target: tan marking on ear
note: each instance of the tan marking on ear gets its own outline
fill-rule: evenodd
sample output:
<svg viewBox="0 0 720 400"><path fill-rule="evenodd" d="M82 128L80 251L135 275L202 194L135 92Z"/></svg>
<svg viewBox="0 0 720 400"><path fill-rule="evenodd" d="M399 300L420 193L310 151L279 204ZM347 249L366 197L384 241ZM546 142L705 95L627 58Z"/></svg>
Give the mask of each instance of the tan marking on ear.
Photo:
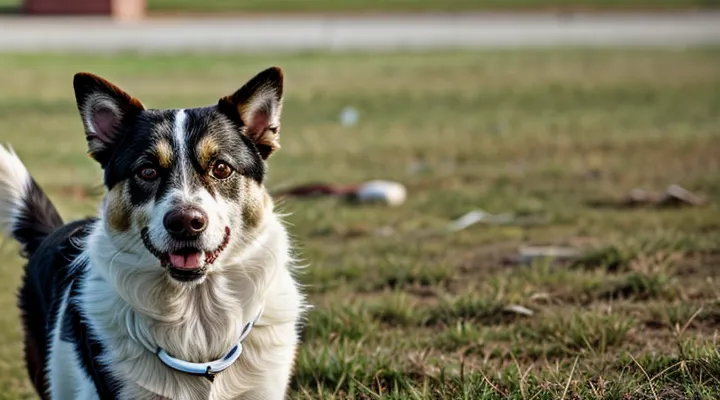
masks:
<svg viewBox="0 0 720 400"><path fill-rule="evenodd" d="M154 151L159 163L160 167L167 169L171 168L173 157L173 151L171 146L166 140L160 140L155 146Z"/></svg>
<svg viewBox="0 0 720 400"><path fill-rule="evenodd" d="M130 229L130 214L124 192L124 182L116 184L106 195L106 205L105 210L107 224L113 231L124 232Z"/></svg>
<svg viewBox="0 0 720 400"><path fill-rule="evenodd" d="M257 228L263 220L264 210L265 191L257 183L250 179L244 178L243 187L243 200L244 198L242 213L243 224L246 229L250 229Z"/></svg>
<svg viewBox="0 0 720 400"><path fill-rule="evenodd" d="M259 134L253 135L248 135L257 145L263 159L267 159L270 155L274 153L281 148L279 141L279 123L278 125L270 128Z"/></svg>
<svg viewBox="0 0 720 400"><path fill-rule="evenodd" d="M196 148L199 164L206 167L216 153L218 152L219 146L215 140L211 137L206 136L201 138Z"/></svg>

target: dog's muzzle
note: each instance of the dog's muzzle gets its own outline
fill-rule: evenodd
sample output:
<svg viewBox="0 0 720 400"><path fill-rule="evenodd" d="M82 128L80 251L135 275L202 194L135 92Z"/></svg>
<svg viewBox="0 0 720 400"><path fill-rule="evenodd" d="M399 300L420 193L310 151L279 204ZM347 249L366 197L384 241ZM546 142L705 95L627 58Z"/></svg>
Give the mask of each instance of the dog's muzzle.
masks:
<svg viewBox="0 0 720 400"><path fill-rule="evenodd" d="M219 246L212 250L203 250L196 247L188 246L181 247L167 252L159 250L152 242L149 236L149 228L142 228L141 237L144 245L150 253L160 261L162 266L168 270L171 276L177 280L184 282L192 281L204 276L208 266L213 264L229 244L231 232L229 227L225 227L225 232L223 240Z"/></svg>

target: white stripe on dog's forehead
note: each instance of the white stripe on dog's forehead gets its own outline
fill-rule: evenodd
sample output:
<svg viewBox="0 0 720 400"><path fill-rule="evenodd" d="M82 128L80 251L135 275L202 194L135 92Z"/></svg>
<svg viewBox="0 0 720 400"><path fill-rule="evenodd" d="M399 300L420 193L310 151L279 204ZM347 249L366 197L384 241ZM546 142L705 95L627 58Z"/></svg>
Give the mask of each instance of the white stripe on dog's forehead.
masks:
<svg viewBox="0 0 720 400"><path fill-rule="evenodd" d="M181 109L176 112L173 130L173 138L176 150L176 160L177 170L181 177L181 190L186 191L188 190L188 184L189 162L187 151L186 119L187 115L184 109Z"/></svg>

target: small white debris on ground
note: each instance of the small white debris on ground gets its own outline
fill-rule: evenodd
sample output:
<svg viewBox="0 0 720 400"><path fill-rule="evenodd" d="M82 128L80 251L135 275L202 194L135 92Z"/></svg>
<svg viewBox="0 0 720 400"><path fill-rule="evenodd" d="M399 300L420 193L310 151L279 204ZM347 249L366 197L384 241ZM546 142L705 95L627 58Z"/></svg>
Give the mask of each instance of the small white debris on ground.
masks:
<svg viewBox="0 0 720 400"><path fill-rule="evenodd" d="M522 263L529 263L538 258L547 258L559 261L570 261L578 259L583 254L581 250L573 247L553 246L524 246L519 251L518 261Z"/></svg>
<svg viewBox="0 0 720 400"><path fill-rule="evenodd" d="M534 315L534 311L528 308L521 305L508 305L503 308L503 311L510 313L518 314L527 316L531 316Z"/></svg>
<svg viewBox="0 0 720 400"><path fill-rule="evenodd" d="M491 214L483 210L476 210L467 213L450 223L447 229L452 232L459 231L480 222L497 225L507 224L513 222L515 218L513 213Z"/></svg>
<svg viewBox="0 0 720 400"><path fill-rule="evenodd" d="M405 186L397 182L381 180L373 180L361 184L355 191L352 196L353 200L362 203L382 203L393 206L397 206L404 203L406 199L407 193Z"/></svg>
<svg viewBox="0 0 720 400"><path fill-rule="evenodd" d="M352 126L356 125L359 121L359 113L354 107L348 106L343 109L340 113L340 121L341 125L346 126Z"/></svg>

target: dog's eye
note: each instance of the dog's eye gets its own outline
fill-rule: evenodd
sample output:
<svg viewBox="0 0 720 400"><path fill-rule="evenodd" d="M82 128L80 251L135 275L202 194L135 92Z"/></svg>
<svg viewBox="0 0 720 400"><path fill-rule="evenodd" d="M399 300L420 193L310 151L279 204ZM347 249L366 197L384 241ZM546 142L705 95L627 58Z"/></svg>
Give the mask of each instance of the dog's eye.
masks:
<svg viewBox="0 0 720 400"><path fill-rule="evenodd" d="M233 174L233 169L227 164L223 162L218 162L213 165L211 170L211 174L214 178L222 180L229 178Z"/></svg>
<svg viewBox="0 0 720 400"><path fill-rule="evenodd" d="M142 179L145 180L149 181L155 179L158 175L158 174L157 170L151 167L140 167L137 172L137 176Z"/></svg>

